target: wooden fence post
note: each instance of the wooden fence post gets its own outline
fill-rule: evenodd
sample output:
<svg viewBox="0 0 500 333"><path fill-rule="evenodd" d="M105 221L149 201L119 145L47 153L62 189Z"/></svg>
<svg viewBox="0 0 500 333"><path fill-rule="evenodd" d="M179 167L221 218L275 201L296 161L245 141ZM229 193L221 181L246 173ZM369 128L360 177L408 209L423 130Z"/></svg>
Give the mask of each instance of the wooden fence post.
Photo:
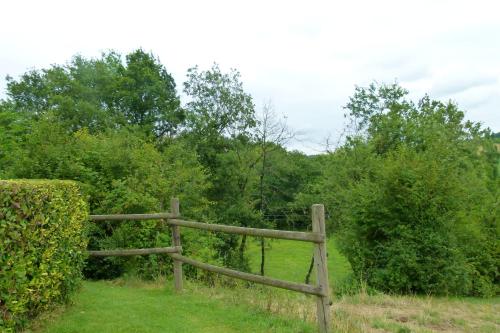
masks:
<svg viewBox="0 0 500 333"><path fill-rule="evenodd" d="M174 280L175 292L181 292L183 287L183 283L182 262L173 258ZM174 247L181 246L180 227L175 224L172 228L172 244ZM180 215L179 204L179 200L176 198L171 198L171 206L170 213L178 218Z"/></svg>
<svg viewBox="0 0 500 333"><path fill-rule="evenodd" d="M330 333L330 325L331 317L330 310L329 287L329 283L327 265L326 240L325 225L325 219L324 206L321 204L314 204L312 207L312 231L325 235L323 242L317 243L314 244L314 263L316 270L317 284L322 292L322 296L317 296L317 317L320 333Z"/></svg>

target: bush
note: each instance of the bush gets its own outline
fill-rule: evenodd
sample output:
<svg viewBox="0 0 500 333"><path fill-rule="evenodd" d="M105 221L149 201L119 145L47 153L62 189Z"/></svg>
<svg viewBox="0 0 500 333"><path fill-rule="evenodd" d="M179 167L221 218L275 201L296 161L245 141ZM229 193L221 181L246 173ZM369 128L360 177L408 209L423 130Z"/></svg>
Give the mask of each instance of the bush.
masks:
<svg viewBox="0 0 500 333"><path fill-rule="evenodd" d="M88 218L88 208L76 183L69 181L29 180L0 180L0 328L6 332L12 332L23 325L28 319L49 308L56 303L67 301L71 293L79 284L87 245L86 230L86 222Z"/></svg>
<svg viewBox="0 0 500 333"><path fill-rule="evenodd" d="M477 124L464 120L464 114L452 103L443 103L423 97L417 105L403 98L406 92L397 86L383 86L377 89L373 84L367 89L359 88L346 108L357 131L352 137L348 137L345 144L325 159L324 174L319 183L310 189L308 195L317 194L329 209L332 229L336 231L342 251L350 261L356 281L364 281L371 288L385 292L474 296L492 296L498 293L499 272L498 267L498 220L500 216L498 201L500 179L496 170L499 156L490 139L491 133Z"/></svg>
<svg viewBox="0 0 500 333"><path fill-rule="evenodd" d="M371 177L367 177L352 188L353 201L350 210L350 220L343 226L341 236L342 244L357 275L367 281L369 285L384 291L403 293L438 293L467 294L468 277L467 266L457 235L465 222L460 216L458 192L461 188L455 173L446 166L432 163L432 159L423 158L411 152L401 150L378 164Z"/></svg>

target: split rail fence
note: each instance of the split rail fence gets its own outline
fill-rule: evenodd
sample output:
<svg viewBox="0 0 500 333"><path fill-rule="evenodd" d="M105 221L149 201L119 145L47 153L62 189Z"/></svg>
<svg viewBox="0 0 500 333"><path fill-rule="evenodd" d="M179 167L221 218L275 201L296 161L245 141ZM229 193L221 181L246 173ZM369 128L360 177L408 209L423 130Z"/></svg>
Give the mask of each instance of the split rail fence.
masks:
<svg viewBox="0 0 500 333"><path fill-rule="evenodd" d="M183 287L183 280L182 263L188 264L198 268L239 279L270 286L299 292L316 296L318 328L320 333L330 332L330 312L329 283L327 265L325 221L324 206L320 204L312 205L312 232L283 231L279 230L250 228L206 223L186 220L181 219L178 199L173 198L171 202L170 213L143 214L91 215L91 221L158 220L162 220L172 227L172 246L159 248L89 251L90 256L125 256L155 254L167 254L173 259L174 281L175 291L180 292ZM314 243L314 264L316 271L316 285L297 283L234 270L201 262L182 255L182 250L180 232L180 227L186 227L215 232L222 232L234 234L309 242Z"/></svg>

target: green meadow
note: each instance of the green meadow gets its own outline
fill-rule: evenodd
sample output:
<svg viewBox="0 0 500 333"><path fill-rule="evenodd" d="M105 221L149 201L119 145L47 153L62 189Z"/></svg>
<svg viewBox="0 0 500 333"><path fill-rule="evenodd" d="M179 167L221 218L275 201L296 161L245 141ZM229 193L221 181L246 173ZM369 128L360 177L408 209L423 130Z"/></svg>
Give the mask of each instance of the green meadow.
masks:
<svg viewBox="0 0 500 333"><path fill-rule="evenodd" d="M266 252L264 275L272 277L291 281L304 283L310 264L313 253L313 244L309 243L285 240L266 240L265 252ZM335 245L335 240L330 238L327 245L329 278L332 288L336 288L339 284L340 286L352 271L349 263L346 258L342 256ZM261 251L260 244L256 239L249 242L248 254L250 259L250 266L253 273L260 273ZM314 269L310 281L315 284Z"/></svg>
<svg viewBox="0 0 500 333"><path fill-rule="evenodd" d="M85 281L82 288L71 304L38 318L25 333L68 333L121 332L125 333L142 332L214 332L218 333L233 332L316 332L314 298L297 293L244 283L223 278L215 280L215 285L209 286L198 282L186 281L184 291L180 294L173 293L173 281L158 280L151 282L145 282L138 279L129 278L95 282ZM386 332L402 333L409 332L427 333L432 332L465 332L494 333L500 330L500 298L464 298L390 295L378 293L370 294L361 290L353 295L333 296L332 315L333 332L343 333ZM266 275L297 282L304 282L312 253L312 246L306 243L276 240L266 245ZM329 254L328 261L331 285L333 290L344 282L350 273L349 262L336 250L334 238L328 241ZM260 268L260 248L257 241L251 241L248 248L252 271L258 272Z"/></svg>
<svg viewBox="0 0 500 333"><path fill-rule="evenodd" d="M314 332L314 325L297 319L276 315L257 308L253 308L244 303L240 305L228 304L223 301L206 297L189 290L179 295L173 292L172 283L152 284L137 281L121 283L104 281L94 282L85 281L81 290L74 299L73 304L58 310L37 320L27 332L64 333L121 333L192 332L223 333L238 332Z"/></svg>

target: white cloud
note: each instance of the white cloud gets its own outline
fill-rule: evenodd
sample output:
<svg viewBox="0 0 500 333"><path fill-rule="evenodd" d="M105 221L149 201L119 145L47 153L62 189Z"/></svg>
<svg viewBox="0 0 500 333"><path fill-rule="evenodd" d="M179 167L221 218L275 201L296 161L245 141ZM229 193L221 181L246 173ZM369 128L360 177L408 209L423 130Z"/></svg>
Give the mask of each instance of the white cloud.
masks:
<svg viewBox="0 0 500 333"><path fill-rule="evenodd" d="M494 1L450 1L446 0L404 1L253 1L249 2L227 1L184 1L180 2L148 1L16 1L2 1L0 27L0 90L5 88L4 75L19 75L31 67L42 68L54 63L63 63L77 53L87 56L98 56L102 50L114 49L123 54L140 47L157 54L181 87L187 68L197 64L206 69L214 60L224 68L234 67L240 70L246 87L253 95L258 106L271 97L278 113L287 113L289 124L298 131L309 133L292 147L312 152L322 148L320 144L330 132L334 137L341 129L344 122L342 109L355 84L364 85L373 80L391 82L396 79L417 97L430 92L432 97L456 100L464 108L469 108L468 117L500 131L500 38L499 5Z"/></svg>

